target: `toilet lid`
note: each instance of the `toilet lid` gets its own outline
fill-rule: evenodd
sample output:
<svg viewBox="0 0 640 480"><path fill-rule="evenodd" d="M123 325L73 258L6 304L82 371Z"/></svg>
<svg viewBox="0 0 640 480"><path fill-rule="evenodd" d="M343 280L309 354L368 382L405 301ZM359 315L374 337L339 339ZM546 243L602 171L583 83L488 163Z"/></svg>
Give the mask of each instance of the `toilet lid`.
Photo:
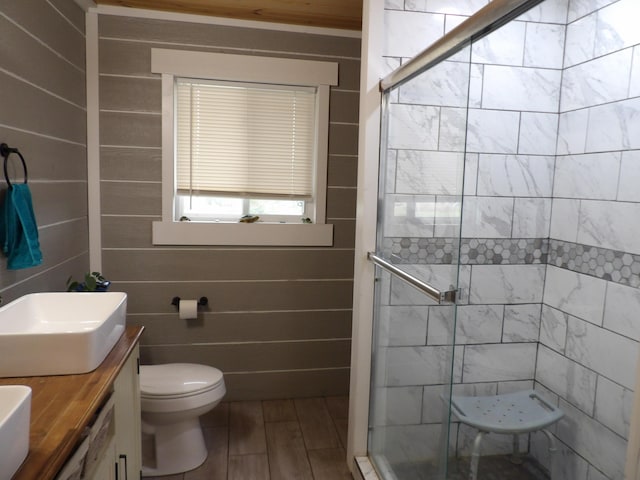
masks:
<svg viewBox="0 0 640 480"><path fill-rule="evenodd" d="M219 369L205 365L181 363L176 363L172 364L152 365L140 365L140 389L142 395L161 396L187 395L202 391L211 389L223 381L223 374Z"/></svg>

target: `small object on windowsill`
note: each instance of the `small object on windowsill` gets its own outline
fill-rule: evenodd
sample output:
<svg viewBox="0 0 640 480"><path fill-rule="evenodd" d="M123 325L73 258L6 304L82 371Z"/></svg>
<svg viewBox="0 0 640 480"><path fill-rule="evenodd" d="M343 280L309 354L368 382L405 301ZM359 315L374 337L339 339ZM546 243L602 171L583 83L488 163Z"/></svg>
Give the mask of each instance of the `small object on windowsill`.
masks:
<svg viewBox="0 0 640 480"><path fill-rule="evenodd" d="M181 216L179 219L180 222L184 222L186 221L188 222L192 220L189 217L185 216Z"/></svg>
<svg viewBox="0 0 640 480"><path fill-rule="evenodd" d="M301 219L302 223L309 224L313 223L312 222L310 218L309 217L305 217Z"/></svg>
<svg viewBox="0 0 640 480"><path fill-rule="evenodd" d="M240 223L253 223L257 221L260 217L256 215L243 215L239 220Z"/></svg>

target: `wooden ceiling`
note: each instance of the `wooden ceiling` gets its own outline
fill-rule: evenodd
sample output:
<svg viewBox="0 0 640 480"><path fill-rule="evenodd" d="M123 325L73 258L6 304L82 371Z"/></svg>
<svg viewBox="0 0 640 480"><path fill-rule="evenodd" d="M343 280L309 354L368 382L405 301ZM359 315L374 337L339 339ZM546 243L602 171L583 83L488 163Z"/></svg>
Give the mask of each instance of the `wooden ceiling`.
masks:
<svg viewBox="0 0 640 480"><path fill-rule="evenodd" d="M175 12L223 17L238 19L263 21L320 27L356 30L361 30L362 14L362 0L95 0L97 4L110 5Z"/></svg>

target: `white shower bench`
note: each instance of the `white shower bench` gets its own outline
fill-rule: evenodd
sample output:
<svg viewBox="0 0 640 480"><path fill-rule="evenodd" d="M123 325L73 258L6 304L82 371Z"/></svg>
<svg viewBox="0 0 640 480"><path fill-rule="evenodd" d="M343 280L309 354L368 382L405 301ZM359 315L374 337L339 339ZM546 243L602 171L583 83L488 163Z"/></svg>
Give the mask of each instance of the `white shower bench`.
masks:
<svg viewBox="0 0 640 480"><path fill-rule="evenodd" d="M548 439L551 456L550 469L550 479L553 480L553 455L556 451L555 438L546 428L559 420L563 416L563 412L543 399L533 389L532 390L493 396L451 396L452 410L461 422L477 428L479 431L475 438L472 453L469 480L476 480L482 439L487 433L509 434L513 435L514 459L519 457L519 444L518 435L536 431L542 431Z"/></svg>

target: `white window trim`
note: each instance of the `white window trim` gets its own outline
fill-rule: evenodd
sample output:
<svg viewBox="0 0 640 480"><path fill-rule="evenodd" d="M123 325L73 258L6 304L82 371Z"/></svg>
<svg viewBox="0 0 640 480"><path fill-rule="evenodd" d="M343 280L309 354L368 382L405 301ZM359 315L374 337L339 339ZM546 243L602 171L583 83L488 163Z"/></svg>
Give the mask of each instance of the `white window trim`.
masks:
<svg viewBox="0 0 640 480"><path fill-rule="evenodd" d="M151 54L152 72L162 74L162 221L153 222L153 245L246 245L331 246L333 242L333 225L326 224L326 180L328 149L329 115L329 94L331 85L337 85L338 75L338 63L303 60L152 48ZM318 88L317 115L318 133L314 199L316 204L316 216L314 224L283 224L261 223L244 224L230 223L203 223L174 221L174 204L175 182L174 170L175 154L174 103L174 80L175 76L233 81L310 86Z"/></svg>

